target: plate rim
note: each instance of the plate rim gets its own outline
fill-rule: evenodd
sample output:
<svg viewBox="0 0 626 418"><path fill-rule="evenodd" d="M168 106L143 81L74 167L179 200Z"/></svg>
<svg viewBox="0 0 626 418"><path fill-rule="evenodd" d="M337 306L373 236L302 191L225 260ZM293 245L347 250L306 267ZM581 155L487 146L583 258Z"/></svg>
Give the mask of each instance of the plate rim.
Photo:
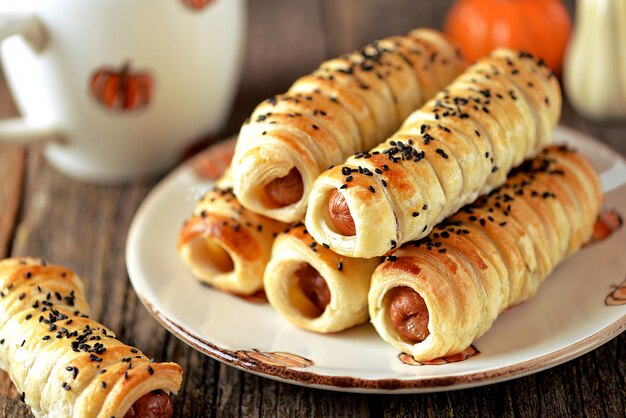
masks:
<svg viewBox="0 0 626 418"><path fill-rule="evenodd" d="M186 329L157 308L158 301L153 301L140 290L141 286L137 281L139 276L146 280L132 253L139 239L139 232L141 221L152 205L152 201L192 164L194 159L214 146L233 139L234 136L217 142L191 159L182 163L166 176L149 192L140 205L133 218L128 233L125 253L127 270L131 284L140 301L158 323L184 343L203 354L223 363L243 371L274 380L301 386L343 392L368 393L421 393L464 389L502 382L522 377L554 367L583 355L611 340L626 330L626 315L588 336L559 349L542 355L512 364L475 372L467 372L438 376L399 378L377 378L371 379L351 376L322 374L295 367L277 366L256 361L234 350L222 347ZM626 165L626 160L622 155L603 142L583 132L559 124L556 131L602 148Z"/></svg>

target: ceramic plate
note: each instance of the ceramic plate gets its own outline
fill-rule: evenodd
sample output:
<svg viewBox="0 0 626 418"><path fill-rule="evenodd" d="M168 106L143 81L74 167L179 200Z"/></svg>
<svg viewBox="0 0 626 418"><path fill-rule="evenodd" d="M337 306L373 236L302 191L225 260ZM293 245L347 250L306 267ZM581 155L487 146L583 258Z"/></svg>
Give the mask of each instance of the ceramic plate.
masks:
<svg viewBox="0 0 626 418"><path fill-rule="evenodd" d="M418 363L400 354L380 339L371 325L366 324L338 334L320 335L298 329L282 319L268 304L242 299L199 284L193 277L175 250L179 229L199 198L212 184L211 180L222 171L232 152L232 141L213 147L184 164L162 181L150 194L141 206L131 226L126 248L127 264L131 281L142 302L161 324L184 342L215 359L252 373L291 383L339 391L408 393L457 389L504 381L552 367L584 354L611 339L626 329L626 229L621 229L621 214L626 213L626 164L620 156L597 141L572 130L560 128L556 132L557 142L571 144L589 158L601 175L605 194L604 211L597 225L594 242L558 268L545 282L535 298L502 314L491 329L463 354L425 364Z"/></svg>

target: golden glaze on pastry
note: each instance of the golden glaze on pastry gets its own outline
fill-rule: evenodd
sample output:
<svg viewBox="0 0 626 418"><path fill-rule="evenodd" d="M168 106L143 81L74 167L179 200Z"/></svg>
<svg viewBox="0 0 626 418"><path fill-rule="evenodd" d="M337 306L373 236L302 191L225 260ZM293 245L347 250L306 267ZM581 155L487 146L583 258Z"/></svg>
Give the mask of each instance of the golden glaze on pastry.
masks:
<svg viewBox="0 0 626 418"><path fill-rule="evenodd" d="M264 278L265 291L271 305L286 319L300 328L321 333L337 332L362 323L368 320L367 297L371 276L376 266L381 263L381 259L356 259L338 255L313 240L302 224L297 224L284 233L279 234L274 243L271 259L265 271Z"/></svg>
<svg viewBox="0 0 626 418"><path fill-rule="evenodd" d="M508 171L552 142L552 133L560 114L561 100L558 82L544 64L527 54L501 49L475 64L420 109L408 117L401 129L384 143L370 150L350 157L346 162L323 173L315 182L311 191L306 219L306 226L316 240L328 243L333 250L344 255L360 257L381 256L405 242L423 237L439 222L478 196L502 184Z"/></svg>
<svg viewBox="0 0 626 418"><path fill-rule="evenodd" d="M342 161L351 154L376 145L397 129L409 114L415 110L462 71L464 62L459 52L441 33L428 29L417 29L404 36L396 36L377 41L359 50L325 62L314 72L297 80L286 94L278 95L259 104L249 119L241 128L233 160L234 191L244 207L274 219L286 222L296 222L304 217L309 192L316 177L331 165Z"/></svg>
<svg viewBox="0 0 626 418"><path fill-rule="evenodd" d="M263 272L271 254L272 243L276 235L287 227L287 225L252 212L242 207L233 193L230 181L229 170L217 184L215 188L204 195L197 205L193 214L180 231L178 245L178 252L197 278L204 283L225 291L242 295L251 295L263 288Z"/></svg>
<svg viewBox="0 0 626 418"><path fill-rule="evenodd" d="M602 198L602 191L598 176L588 162L576 152L563 147L553 146L542 152L537 158L526 163L512 173L505 185L467 206L435 228L428 237L407 244L392 253L375 271L369 295L369 309L373 324L383 339L419 361L452 355L462 351L489 329L501 312L532 297L542 282L558 264L577 251L591 236Z"/></svg>
<svg viewBox="0 0 626 418"><path fill-rule="evenodd" d="M154 363L138 350L117 340L114 333L104 326L88 317L89 309L80 279L71 271L61 266L47 264L42 260L30 258L12 258L0 261L0 368L8 372L20 395L21 400L30 406L35 417L102 417L171 418L173 410L167 393L176 393L181 386L182 370L177 363Z"/></svg>

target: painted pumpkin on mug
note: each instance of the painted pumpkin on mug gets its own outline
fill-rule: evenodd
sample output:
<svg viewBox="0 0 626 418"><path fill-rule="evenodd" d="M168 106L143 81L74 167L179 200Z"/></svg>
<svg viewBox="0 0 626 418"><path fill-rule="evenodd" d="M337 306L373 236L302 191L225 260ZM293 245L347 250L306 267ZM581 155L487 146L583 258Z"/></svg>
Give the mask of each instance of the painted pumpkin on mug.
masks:
<svg viewBox="0 0 626 418"><path fill-rule="evenodd" d="M152 76L145 72L135 72L131 70L130 64L126 63L120 69L116 69L109 67L102 67L93 73L90 83L90 88L91 92L98 102L110 110L129 111L145 107L149 104L153 87L153 83Z"/></svg>
<svg viewBox="0 0 626 418"><path fill-rule="evenodd" d="M215 1L216 0L181 0L186 6L192 9L196 10L200 10L207 6Z"/></svg>

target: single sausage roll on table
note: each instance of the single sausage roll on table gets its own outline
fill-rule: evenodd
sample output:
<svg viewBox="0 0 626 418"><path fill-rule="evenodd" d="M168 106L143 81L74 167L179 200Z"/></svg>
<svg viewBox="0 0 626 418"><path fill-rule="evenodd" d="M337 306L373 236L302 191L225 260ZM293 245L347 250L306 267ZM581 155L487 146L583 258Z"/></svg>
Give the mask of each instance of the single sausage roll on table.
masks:
<svg viewBox="0 0 626 418"><path fill-rule="evenodd" d="M286 224L276 221L250 211L242 207L232 192L229 170L215 186L215 188L204 195L197 205L192 216L184 225L180 232L177 251L199 280L216 288L229 292L242 295L251 295L263 288L263 272L270 257L272 244L275 236L286 228Z"/></svg>
<svg viewBox="0 0 626 418"><path fill-rule="evenodd" d="M134 347L126 345L115 338L115 334L103 325L87 317L89 310L80 279L68 269L31 258L13 258L0 261L0 368L8 372L20 395L21 400L30 406L35 417L168 418L174 413L167 393L175 393L181 388L182 368L175 363L154 363Z"/></svg>
<svg viewBox="0 0 626 418"><path fill-rule="evenodd" d="M272 257L265 271L264 280L265 291L271 305L286 319L300 328L321 333L337 332L364 322L368 319L367 297L372 273L382 259L358 259L341 256L316 243L310 236L303 225L299 224L291 228L288 232L280 234L275 240L272 252Z"/></svg>
<svg viewBox="0 0 626 418"><path fill-rule="evenodd" d="M331 165L342 162L351 154L375 146L397 129L410 113L415 110L462 71L464 62L459 52L441 33L428 29L417 29L404 36L391 37L373 43L356 52L324 62L315 72L296 81L287 93L268 99L257 106L250 118L241 128L233 160L234 191L244 207L271 218L286 222L300 221L304 217L309 192L316 177Z"/></svg>
<svg viewBox="0 0 626 418"><path fill-rule="evenodd" d="M543 62L523 53L500 49L476 63L423 107L408 117L401 129L385 142L377 147L350 157L346 162L323 173L315 182L311 191L305 225L315 239L341 254L359 257L381 256L406 242L426 236L434 226L466 204L503 183L509 170L551 143L561 107L561 97L558 82Z"/></svg>
<svg viewBox="0 0 626 418"><path fill-rule="evenodd" d="M419 361L458 354L489 329L501 312L532 297L542 282L558 264L577 251L591 236L601 203L602 191L598 176L588 162L576 152L563 147L551 147L512 173L506 184L444 221L427 237L396 250L374 273L369 294L369 309L373 324L383 339Z"/></svg>

